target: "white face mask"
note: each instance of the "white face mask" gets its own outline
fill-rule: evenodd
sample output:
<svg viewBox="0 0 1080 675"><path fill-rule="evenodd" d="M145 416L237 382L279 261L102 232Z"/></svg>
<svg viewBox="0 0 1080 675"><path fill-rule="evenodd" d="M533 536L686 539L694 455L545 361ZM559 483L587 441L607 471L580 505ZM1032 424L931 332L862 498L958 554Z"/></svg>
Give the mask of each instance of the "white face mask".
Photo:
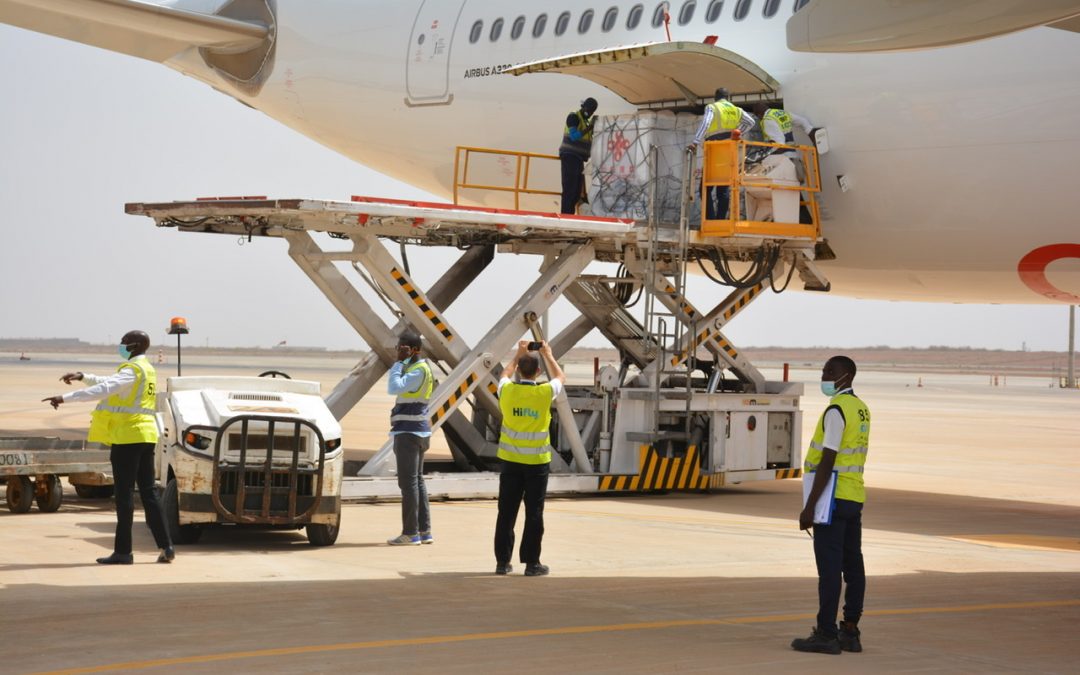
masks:
<svg viewBox="0 0 1080 675"><path fill-rule="evenodd" d="M833 381L822 381L820 384L821 392L827 396L831 397L835 395L837 391L836 383Z"/></svg>

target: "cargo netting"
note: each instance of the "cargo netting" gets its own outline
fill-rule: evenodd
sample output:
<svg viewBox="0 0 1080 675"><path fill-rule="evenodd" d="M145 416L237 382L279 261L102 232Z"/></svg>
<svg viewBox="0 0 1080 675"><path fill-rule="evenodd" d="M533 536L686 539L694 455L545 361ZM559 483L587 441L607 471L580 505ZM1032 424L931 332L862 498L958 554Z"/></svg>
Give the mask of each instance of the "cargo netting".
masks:
<svg viewBox="0 0 1080 675"><path fill-rule="evenodd" d="M693 114L667 111L645 111L640 113L614 116L598 116L594 128L591 160L587 170L587 189L592 215L643 220L648 219L651 191L655 184L656 214L658 223L677 224L680 216L686 148L693 139L701 117ZM692 228L700 221L701 154L699 150L693 175L692 198L688 214ZM658 149L656 167L651 167L649 154L652 146Z"/></svg>

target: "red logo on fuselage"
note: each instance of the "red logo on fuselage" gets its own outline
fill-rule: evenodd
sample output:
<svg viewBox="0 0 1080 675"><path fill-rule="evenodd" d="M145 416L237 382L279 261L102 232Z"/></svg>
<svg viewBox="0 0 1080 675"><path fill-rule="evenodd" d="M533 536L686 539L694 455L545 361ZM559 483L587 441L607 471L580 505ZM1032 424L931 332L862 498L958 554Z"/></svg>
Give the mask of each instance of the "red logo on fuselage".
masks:
<svg viewBox="0 0 1080 675"><path fill-rule="evenodd" d="M1023 257L1019 262L1017 268L1020 279L1035 292L1053 300L1071 304L1080 304L1080 296L1069 292L1063 291L1052 284L1046 276L1046 271L1049 264L1061 259L1072 258L1080 258L1080 244L1053 244L1034 249Z"/></svg>

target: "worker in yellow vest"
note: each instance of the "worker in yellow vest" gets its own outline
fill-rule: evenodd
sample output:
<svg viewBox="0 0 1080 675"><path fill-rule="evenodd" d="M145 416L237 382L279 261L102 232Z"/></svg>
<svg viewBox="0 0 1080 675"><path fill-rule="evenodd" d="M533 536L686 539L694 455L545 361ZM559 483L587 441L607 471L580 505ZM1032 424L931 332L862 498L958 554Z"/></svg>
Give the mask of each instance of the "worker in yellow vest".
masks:
<svg viewBox="0 0 1080 675"><path fill-rule="evenodd" d="M590 159L594 127L596 119L594 115L598 107L598 102L590 97L582 101L580 109L569 113L565 121L564 132L558 153L560 159L562 188L560 212L564 214L574 214L584 191L584 164Z"/></svg>
<svg viewBox="0 0 1080 675"><path fill-rule="evenodd" d="M870 427L870 410L855 394L852 387L856 371L856 364L847 356L833 356L824 366L821 378L821 391L831 399L819 421L804 460L804 479L811 487L799 519L800 530L813 529L814 547L818 576L819 608L816 625L808 638L793 640L792 647L797 651L835 654L862 651L858 623L863 612L866 581L861 545L861 517L865 496L863 473L867 456ZM842 620L838 629L836 624L842 581L847 585ZM825 499L824 508L818 506L821 499Z"/></svg>
<svg viewBox="0 0 1080 675"><path fill-rule="evenodd" d="M42 400L57 408L64 402L100 400L93 414L87 440L109 445L115 492L117 522L112 555L96 559L99 564L132 564L132 526L134 510L134 488L138 485L147 523L160 550L157 563L170 563L176 556L167 530L163 511L156 493L154 481L154 461L158 432L156 417L156 372L145 355L150 345L150 337L144 331L130 331L122 337L118 352L124 360L113 376L101 376L80 372L67 373L60 378L66 385L76 380L90 382L92 386Z"/></svg>
<svg viewBox="0 0 1080 675"><path fill-rule="evenodd" d="M432 433L427 409L434 387L434 377L428 362L421 357L422 344L420 335L410 330L400 335L396 349L397 358L388 375L388 393L396 396L395 404L391 411L391 431L397 471L397 481L402 494L402 530L400 535L388 540L390 546L404 546L434 543L431 528L429 503L424 476L424 455L429 448Z"/></svg>
<svg viewBox="0 0 1080 675"><path fill-rule="evenodd" d="M498 387L502 423L497 454L501 464L497 521L494 540L497 575L506 575L512 571L511 558L515 541L514 527L522 500L525 504L525 523L518 559L525 564L525 576L543 576L549 574L549 568L540 562L541 542L544 531L543 510L552 452L549 436L552 403L563 389L565 377L546 342L520 341L514 358L503 371ZM539 363L536 351L543 357L549 377L548 383L538 383ZM511 379L516 372L519 376L516 382Z"/></svg>
<svg viewBox="0 0 1080 675"><path fill-rule="evenodd" d="M704 141L716 141L732 139L732 132L737 130L744 135L748 133L758 125L756 119L746 111L729 101L730 93L726 88L718 88L714 95L714 102L706 106L703 117L693 139L687 149L692 152ZM705 199L706 218L710 220L726 219L728 215L730 188L725 186L707 188Z"/></svg>

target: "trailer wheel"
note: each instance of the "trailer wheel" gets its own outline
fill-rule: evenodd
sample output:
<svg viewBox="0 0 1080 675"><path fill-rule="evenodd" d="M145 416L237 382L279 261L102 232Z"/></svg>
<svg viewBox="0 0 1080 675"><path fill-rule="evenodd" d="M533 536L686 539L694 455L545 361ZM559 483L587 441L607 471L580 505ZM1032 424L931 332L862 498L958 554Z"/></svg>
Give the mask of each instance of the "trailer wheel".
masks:
<svg viewBox="0 0 1080 675"><path fill-rule="evenodd" d="M13 513L24 513L30 510L34 496L34 490L33 485L28 476L10 476L7 481L7 490L6 499L9 510Z"/></svg>
<svg viewBox="0 0 1080 675"><path fill-rule="evenodd" d="M306 532L310 545L315 546L329 546L334 544L338 538L340 527L340 511L335 517L333 522L329 524L310 524L306 525Z"/></svg>
<svg viewBox="0 0 1080 675"><path fill-rule="evenodd" d="M63 500L63 489L59 476L50 474L44 477L42 494L36 495L36 500L39 510L43 512L56 512L60 507Z"/></svg>
<svg viewBox="0 0 1080 675"><path fill-rule="evenodd" d="M164 507L166 525L172 543L185 545L197 543L202 534L202 527L198 525L180 525L179 520L178 487L175 479L170 479L167 484L164 496Z"/></svg>

